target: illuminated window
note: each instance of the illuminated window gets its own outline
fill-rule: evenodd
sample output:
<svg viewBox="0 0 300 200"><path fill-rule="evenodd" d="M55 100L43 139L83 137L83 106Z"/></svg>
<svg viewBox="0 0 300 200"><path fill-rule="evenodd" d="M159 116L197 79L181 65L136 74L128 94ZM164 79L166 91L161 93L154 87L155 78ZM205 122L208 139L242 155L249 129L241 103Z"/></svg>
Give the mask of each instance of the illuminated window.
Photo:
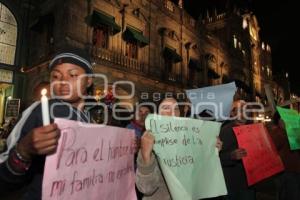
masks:
<svg viewBox="0 0 300 200"><path fill-rule="evenodd" d="M267 66L267 75L270 76L271 74L270 68Z"/></svg>
<svg viewBox="0 0 300 200"><path fill-rule="evenodd" d="M168 34L169 37L173 39L176 39L175 32L176 31L170 31Z"/></svg>
<svg viewBox="0 0 300 200"><path fill-rule="evenodd" d="M237 39L235 35L233 35L234 44L234 48L237 48Z"/></svg>
<svg viewBox="0 0 300 200"><path fill-rule="evenodd" d="M125 55L130 58L137 59L138 59L138 46L137 42L134 41L130 42L132 41L128 42L130 41L126 42L126 50Z"/></svg>
<svg viewBox="0 0 300 200"><path fill-rule="evenodd" d="M133 11L133 15L137 17L141 16L140 15L140 9L138 8L134 10Z"/></svg>
<svg viewBox="0 0 300 200"><path fill-rule="evenodd" d="M4 5L0 3L0 63L6 63L4 64L14 65L16 47L17 37L17 23L15 18L8 8Z"/></svg>
<svg viewBox="0 0 300 200"><path fill-rule="evenodd" d="M95 27L94 26L93 35L93 45L97 47L97 48L101 48L108 49L109 35L109 31L107 26L100 25Z"/></svg>
<svg viewBox="0 0 300 200"><path fill-rule="evenodd" d="M183 8L183 0L179 0L178 2L178 6L181 8Z"/></svg>
<svg viewBox="0 0 300 200"><path fill-rule="evenodd" d="M195 27L195 20L191 18L190 18L189 22L192 27Z"/></svg>
<svg viewBox="0 0 300 200"><path fill-rule="evenodd" d="M246 29L248 27L248 23L246 18L244 18L243 21L243 26L242 24L243 29Z"/></svg>
<svg viewBox="0 0 300 200"><path fill-rule="evenodd" d="M165 2L165 6L169 11L173 12L174 11L174 7L173 3L169 0L166 0Z"/></svg>
<svg viewBox="0 0 300 200"><path fill-rule="evenodd" d="M249 32L252 38L257 41L258 39L258 35L256 30L251 24L249 27Z"/></svg>

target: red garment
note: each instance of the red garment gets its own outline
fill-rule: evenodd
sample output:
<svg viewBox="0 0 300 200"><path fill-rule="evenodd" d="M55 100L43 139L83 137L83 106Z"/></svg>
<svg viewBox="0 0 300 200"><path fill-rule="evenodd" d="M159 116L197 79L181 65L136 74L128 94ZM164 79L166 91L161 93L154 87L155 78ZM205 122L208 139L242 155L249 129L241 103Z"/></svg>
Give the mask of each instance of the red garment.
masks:
<svg viewBox="0 0 300 200"><path fill-rule="evenodd" d="M139 124L138 121L134 120L131 122L134 127L138 129L142 132L146 131L145 130L145 127Z"/></svg>

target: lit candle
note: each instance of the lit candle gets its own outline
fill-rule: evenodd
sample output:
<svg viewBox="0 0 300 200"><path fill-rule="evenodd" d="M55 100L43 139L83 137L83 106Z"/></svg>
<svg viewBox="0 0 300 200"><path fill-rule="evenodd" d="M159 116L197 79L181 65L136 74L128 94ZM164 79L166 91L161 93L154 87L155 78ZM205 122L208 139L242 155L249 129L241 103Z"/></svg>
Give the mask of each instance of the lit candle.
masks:
<svg viewBox="0 0 300 200"><path fill-rule="evenodd" d="M43 89L41 92L42 97L41 98L42 113L43 125L45 126L50 124L49 111L48 99L46 95L47 91L46 89Z"/></svg>

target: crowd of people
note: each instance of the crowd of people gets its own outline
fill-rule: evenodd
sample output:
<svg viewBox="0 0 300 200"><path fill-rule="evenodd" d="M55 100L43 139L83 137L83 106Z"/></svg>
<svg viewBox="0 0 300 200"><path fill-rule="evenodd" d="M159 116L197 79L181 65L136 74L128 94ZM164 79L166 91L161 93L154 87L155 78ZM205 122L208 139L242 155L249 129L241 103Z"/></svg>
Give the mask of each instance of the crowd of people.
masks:
<svg viewBox="0 0 300 200"><path fill-rule="evenodd" d="M53 84L54 95L61 98L49 99L49 105L59 103L63 106L55 107L51 119L51 124L43 127L41 107L39 103L32 105L26 110L29 114L23 115L12 132L16 139L8 145L8 150L2 153L0 159L0 181L1 195L12 193L16 190L25 187L22 199L41 199L42 184L44 169L45 157L55 152L57 148L60 131L53 121L55 117L63 118L69 116L70 104L72 109L70 119L90 123L90 118L84 111L84 100L80 94L87 94L87 89L92 83L92 77L85 77L78 85L78 79L82 74L93 74L91 62L87 53L78 49L70 49L55 56L49 64L50 76L50 84L60 80L60 84ZM135 118L125 127L134 130L138 148L135 159L136 181L136 188L138 199L151 200L168 200L172 198L153 149L155 138L151 132L145 130L145 119L149 113L157 113L164 116L191 117L188 108L180 109L176 98L166 97L158 104L158 110L153 110L152 106L144 105L138 106L135 111ZM242 160L247 155L247 151L239 147L232 127L240 126L251 123L244 118L242 114L245 107L245 101L238 99L232 105L232 115L237 116L235 120L224 122L219 135L216 139L216 145L218 149L228 192L227 196L212 198L216 199L237 200L256 200L255 185L249 188ZM300 200L300 152L296 150L291 151L289 145L283 122L278 113L275 113L273 122L267 127L285 166L285 171L278 175L278 200ZM209 112L204 112L199 114L197 118L214 120ZM70 94L70 84L74 88Z"/></svg>
<svg viewBox="0 0 300 200"><path fill-rule="evenodd" d="M16 123L16 119L14 118L10 118L5 122L4 122L2 126L0 128L0 153L4 152L6 149L6 139L12 130Z"/></svg>

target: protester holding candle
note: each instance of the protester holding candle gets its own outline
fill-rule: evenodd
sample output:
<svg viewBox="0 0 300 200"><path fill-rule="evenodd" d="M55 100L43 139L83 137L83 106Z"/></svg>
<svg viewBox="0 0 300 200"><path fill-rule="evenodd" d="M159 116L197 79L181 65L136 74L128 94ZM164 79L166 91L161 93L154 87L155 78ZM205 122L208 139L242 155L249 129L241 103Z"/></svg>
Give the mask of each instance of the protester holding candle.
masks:
<svg viewBox="0 0 300 200"><path fill-rule="evenodd" d="M48 100L45 95L46 91L43 89L41 103L36 103L25 113L12 132L12 137L17 137L20 132L20 137L16 145L9 144L8 147L14 146L8 150L8 153L1 154L0 175L0 187L3 192L22 186L26 185L27 188L23 199L41 199L41 193L43 172L44 168L45 156L55 152L57 147L60 131L57 126L53 121L54 118L64 118L88 122L88 118L83 111L84 105L84 100L83 95L86 95L87 88L92 84L92 79L86 76L82 78L79 76L87 74L92 74L92 66L88 54L84 51L80 49L69 49L55 56L49 65L50 73L50 79L51 85L55 98Z"/></svg>

